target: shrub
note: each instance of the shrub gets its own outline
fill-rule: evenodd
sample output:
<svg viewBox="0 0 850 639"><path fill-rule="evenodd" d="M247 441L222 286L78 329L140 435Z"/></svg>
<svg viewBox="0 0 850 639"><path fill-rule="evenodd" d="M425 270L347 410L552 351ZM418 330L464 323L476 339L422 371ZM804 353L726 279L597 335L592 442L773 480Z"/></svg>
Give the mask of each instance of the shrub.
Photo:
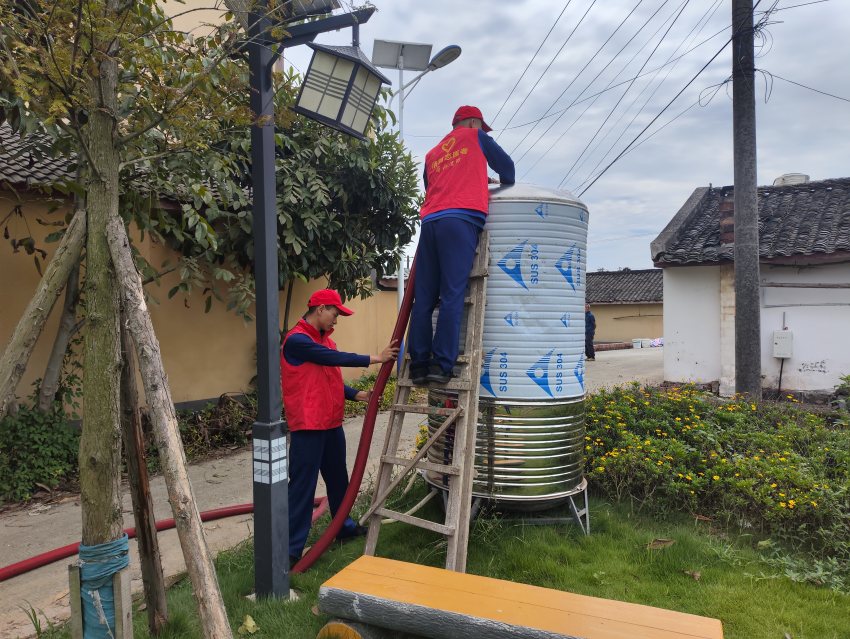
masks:
<svg viewBox="0 0 850 639"><path fill-rule="evenodd" d="M634 387L602 391L587 400L586 471L596 489L617 501L630 500L639 508L659 515L679 510L710 517L721 524L775 539L792 548L831 556L850 574L850 431L830 422L827 415L813 414L792 403L750 403L739 398L725 403L688 387L657 390Z"/></svg>
<svg viewBox="0 0 850 639"><path fill-rule="evenodd" d="M5 417L0 424L0 501L26 501L39 486L53 489L63 481L76 476L79 435L78 431L70 426L60 403L56 402L49 412L21 405L16 414Z"/></svg>
<svg viewBox="0 0 850 639"><path fill-rule="evenodd" d="M188 460L199 458L219 449L240 447L246 445L256 416L256 396L252 395L235 397L224 393L215 404L209 403L201 410L184 410L178 412L178 425ZM154 447L148 453L149 457L156 454Z"/></svg>

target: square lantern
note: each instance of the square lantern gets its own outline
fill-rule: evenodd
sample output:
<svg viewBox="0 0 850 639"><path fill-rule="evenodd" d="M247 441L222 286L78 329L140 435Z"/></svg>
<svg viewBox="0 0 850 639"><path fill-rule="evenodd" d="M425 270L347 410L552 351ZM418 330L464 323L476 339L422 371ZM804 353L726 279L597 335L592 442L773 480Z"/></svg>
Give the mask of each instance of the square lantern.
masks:
<svg viewBox="0 0 850 639"><path fill-rule="evenodd" d="M314 52L294 108L296 112L360 139L365 139L365 132L382 84L390 84L389 80L376 69L357 46L328 46L309 43Z"/></svg>

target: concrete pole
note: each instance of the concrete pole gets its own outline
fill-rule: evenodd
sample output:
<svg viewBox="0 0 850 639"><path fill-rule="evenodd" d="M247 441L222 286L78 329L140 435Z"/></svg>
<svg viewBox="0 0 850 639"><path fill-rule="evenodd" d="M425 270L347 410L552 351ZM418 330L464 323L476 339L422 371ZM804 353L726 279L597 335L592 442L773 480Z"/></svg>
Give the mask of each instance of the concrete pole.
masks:
<svg viewBox="0 0 850 639"><path fill-rule="evenodd" d="M733 0L733 137L734 159L734 260L735 282L735 392L746 394L755 401L761 400L761 350L759 250L757 184L755 92L754 85L753 0Z"/></svg>

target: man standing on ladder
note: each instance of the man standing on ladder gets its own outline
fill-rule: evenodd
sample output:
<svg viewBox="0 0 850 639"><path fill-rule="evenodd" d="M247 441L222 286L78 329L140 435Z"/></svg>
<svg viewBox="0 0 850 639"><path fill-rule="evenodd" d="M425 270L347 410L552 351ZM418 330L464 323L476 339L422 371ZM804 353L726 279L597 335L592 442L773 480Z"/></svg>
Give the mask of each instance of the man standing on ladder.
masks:
<svg viewBox="0 0 850 639"><path fill-rule="evenodd" d="M459 348L459 338L465 290L477 247L479 235L485 224L489 201L487 165L497 173L502 184L513 184L515 179L514 163L508 154L486 133L492 130L484 121L481 111L475 106L461 106L456 110L452 123L454 129L426 154L424 177L426 195L421 211L421 232L417 252L414 298L409 332L410 372L413 384L446 383L451 379ZM440 306L436 329L432 331L432 314L439 300Z"/></svg>

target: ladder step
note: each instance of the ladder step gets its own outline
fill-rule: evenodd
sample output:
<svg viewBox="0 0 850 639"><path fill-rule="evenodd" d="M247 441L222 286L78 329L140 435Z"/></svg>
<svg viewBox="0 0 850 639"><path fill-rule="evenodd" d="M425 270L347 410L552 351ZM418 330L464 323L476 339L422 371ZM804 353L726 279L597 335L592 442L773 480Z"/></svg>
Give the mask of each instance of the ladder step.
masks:
<svg viewBox="0 0 850 639"><path fill-rule="evenodd" d="M420 414L432 416L449 416L455 412L458 408L447 408L416 404L411 404L407 405L403 404L393 404L390 408L392 411L408 413Z"/></svg>
<svg viewBox="0 0 850 639"><path fill-rule="evenodd" d="M489 273L489 268L483 268L481 269L473 269L470 273L469 278L472 279L484 278L488 277Z"/></svg>
<svg viewBox="0 0 850 639"><path fill-rule="evenodd" d="M421 460L416 463L414 467L418 469L427 470L443 474L452 475L460 475L460 470L458 466L439 464ZM381 462L400 466L406 466L412 460L405 458L389 455L385 455L381 457Z"/></svg>
<svg viewBox="0 0 850 639"><path fill-rule="evenodd" d="M465 365L469 363L469 356L464 354L459 354L455 361L457 365ZM408 352L405 352L404 357L405 361L410 361L410 356Z"/></svg>
<svg viewBox="0 0 850 639"><path fill-rule="evenodd" d="M441 524L410 515L383 508L378 508L374 514L391 519L429 530L447 536L453 536L455 533L455 527Z"/></svg>
<svg viewBox="0 0 850 639"><path fill-rule="evenodd" d="M454 378L445 384L434 384L433 387L444 390L472 390L472 385L468 378ZM410 379L402 379L397 381L397 386L406 387L413 387L414 385Z"/></svg>

